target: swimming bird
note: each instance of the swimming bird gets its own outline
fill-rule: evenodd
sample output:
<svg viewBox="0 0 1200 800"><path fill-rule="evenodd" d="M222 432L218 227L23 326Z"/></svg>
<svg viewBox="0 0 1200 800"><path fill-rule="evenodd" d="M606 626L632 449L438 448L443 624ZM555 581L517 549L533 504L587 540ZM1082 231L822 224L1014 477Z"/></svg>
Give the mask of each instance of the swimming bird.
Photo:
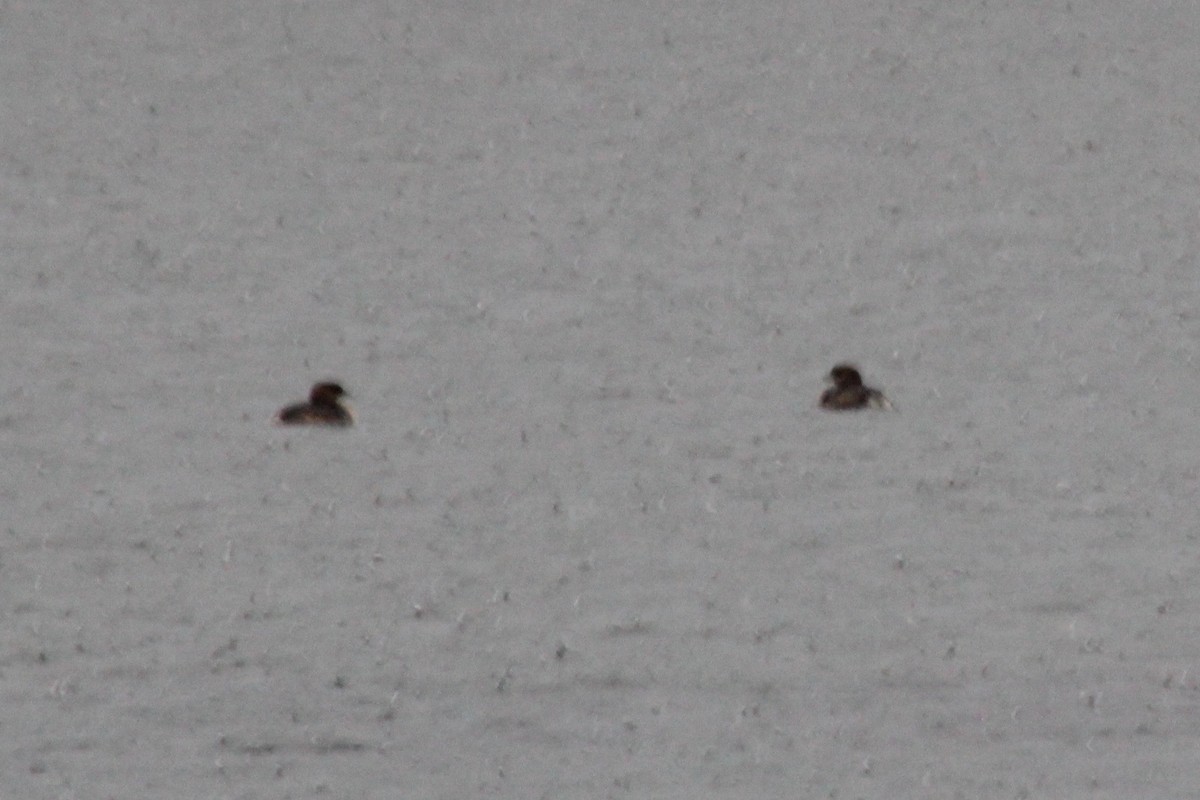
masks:
<svg viewBox="0 0 1200 800"><path fill-rule="evenodd" d="M832 368L827 378L833 385L822 393L819 406L828 410L859 410L867 408L891 409L892 405L886 396L879 390L865 385L858 369L851 364L841 363Z"/></svg>
<svg viewBox="0 0 1200 800"><path fill-rule="evenodd" d="M274 418L278 425L310 425L349 426L354 423L354 415L340 400L348 394L340 384L333 382L322 382L313 385L310 391L309 401L288 406L278 411Z"/></svg>

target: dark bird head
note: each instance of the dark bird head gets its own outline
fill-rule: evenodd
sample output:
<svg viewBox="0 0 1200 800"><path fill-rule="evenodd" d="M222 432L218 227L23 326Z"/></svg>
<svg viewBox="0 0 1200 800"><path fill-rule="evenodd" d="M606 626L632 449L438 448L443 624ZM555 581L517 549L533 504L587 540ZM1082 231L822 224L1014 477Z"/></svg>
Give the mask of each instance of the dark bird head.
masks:
<svg viewBox="0 0 1200 800"><path fill-rule="evenodd" d="M828 376L828 380L837 388L841 389L859 387L863 385L863 381L860 372L852 365L843 363L837 365L832 368Z"/></svg>
<svg viewBox="0 0 1200 800"><path fill-rule="evenodd" d="M322 382L314 385L310 392L310 402L316 405L324 404L325 405L336 404L340 398L349 395L340 384L333 382Z"/></svg>

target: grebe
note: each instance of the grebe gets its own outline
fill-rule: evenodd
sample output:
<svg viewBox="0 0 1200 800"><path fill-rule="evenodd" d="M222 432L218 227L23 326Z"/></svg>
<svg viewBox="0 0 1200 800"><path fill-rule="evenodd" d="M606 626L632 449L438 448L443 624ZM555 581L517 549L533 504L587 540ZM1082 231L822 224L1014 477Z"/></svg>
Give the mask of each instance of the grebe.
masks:
<svg viewBox="0 0 1200 800"><path fill-rule="evenodd" d="M851 365L843 363L833 367L827 378L833 385L822 393L819 406L828 410L859 410L867 408L891 409L892 405L886 396L879 390L865 385L858 369Z"/></svg>
<svg viewBox="0 0 1200 800"><path fill-rule="evenodd" d="M341 398L349 395L340 384L332 382L322 382L313 385L310 391L309 401L288 406L280 410L275 416L275 421L282 425L310 425L351 426L355 420L351 411L340 402Z"/></svg>

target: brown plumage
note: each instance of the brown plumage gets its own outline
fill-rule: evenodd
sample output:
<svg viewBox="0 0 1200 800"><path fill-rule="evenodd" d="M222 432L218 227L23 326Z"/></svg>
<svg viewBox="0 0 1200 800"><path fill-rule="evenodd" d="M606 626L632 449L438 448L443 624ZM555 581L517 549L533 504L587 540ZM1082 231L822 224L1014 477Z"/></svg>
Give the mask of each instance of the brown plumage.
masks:
<svg viewBox="0 0 1200 800"><path fill-rule="evenodd" d="M341 403L341 398L349 395L339 384L332 382L322 382L314 385L310 392L309 401L288 406L276 413L275 420L280 425L309 425L350 426L355 421L352 412Z"/></svg>
<svg viewBox="0 0 1200 800"><path fill-rule="evenodd" d="M859 410L867 408L891 409L891 403L880 390L864 385L860 372L852 365L843 363L833 367L827 378L833 385L822 393L820 400L821 407L828 410Z"/></svg>

